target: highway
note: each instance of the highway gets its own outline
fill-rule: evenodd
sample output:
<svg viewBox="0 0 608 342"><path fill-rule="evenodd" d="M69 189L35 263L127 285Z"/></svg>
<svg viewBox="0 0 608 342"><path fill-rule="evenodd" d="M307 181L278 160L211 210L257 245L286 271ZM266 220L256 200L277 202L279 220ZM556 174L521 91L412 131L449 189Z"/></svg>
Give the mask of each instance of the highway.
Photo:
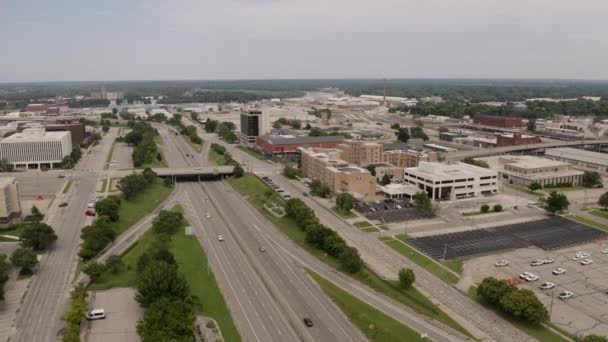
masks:
<svg viewBox="0 0 608 342"><path fill-rule="evenodd" d="M85 210L90 199L94 196L97 179L95 170L102 170L107 155L116 136L116 130L112 129L102 140L99 145L92 147L90 154L84 154L74 173L79 173L66 200L69 205L59 213L48 213L46 219L48 224L55 229L58 239L48 252L44 254L37 271L33 278L17 316L15 325L16 331L11 341L36 342L56 341L63 326L61 316L69 304L70 278L77 262L77 252L80 239L80 230L85 224ZM72 172L63 170L63 173L73 178ZM53 203L53 210L58 207Z"/></svg>

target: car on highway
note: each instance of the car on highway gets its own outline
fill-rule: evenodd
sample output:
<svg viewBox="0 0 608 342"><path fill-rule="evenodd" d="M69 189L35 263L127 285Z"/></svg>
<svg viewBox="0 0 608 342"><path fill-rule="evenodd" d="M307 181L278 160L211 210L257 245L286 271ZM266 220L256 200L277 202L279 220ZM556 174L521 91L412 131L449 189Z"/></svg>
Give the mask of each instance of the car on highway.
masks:
<svg viewBox="0 0 608 342"><path fill-rule="evenodd" d="M565 292L561 292L558 297L560 299L568 299L574 297L574 293L570 291L563 291Z"/></svg>
<svg viewBox="0 0 608 342"><path fill-rule="evenodd" d="M561 275L566 273L566 269L559 267L557 268L552 271L553 275Z"/></svg>
<svg viewBox="0 0 608 342"><path fill-rule="evenodd" d="M308 327L312 327L314 325L312 320L310 318L306 317L303 320L304 324Z"/></svg>
<svg viewBox="0 0 608 342"><path fill-rule="evenodd" d="M502 267L510 265L508 264L510 263L506 260L498 260L495 264L494 263L495 267Z"/></svg>
<svg viewBox="0 0 608 342"><path fill-rule="evenodd" d="M211 218L211 215L208 213L206 213L206 218L209 219Z"/></svg>
<svg viewBox="0 0 608 342"><path fill-rule="evenodd" d="M106 318L105 311L104 309L93 309L86 314L86 319L89 320L97 320L104 319Z"/></svg>
<svg viewBox="0 0 608 342"><path fill-rule="evenodd" d="M585 266L588 265L592 264L593 262L593 260L591 259L583 259L580 263L580 264Z"/></svg>
<svg viewBox="0 0 608 342"><path fill-rule="evenodd" d="M539 288L542 290L545 290L554 288L556 285L554 283L548 282L544 282L546 283L542 283Z"/></svg>
<svg viewBox="0 0 608 342"><path fill-rule="evenodd" d="M96 208L95 207L95 203L91 202L89 204L88 202L87 208L92 209Z"/></svg>
<svg viewBox="0 0 608 342"><path fill-rule="evenodd" d="M67 207L68 205L68 203L64 202L62 203L61 203L57 206L60 207Z"/></svg>
<svg viewBox="0 0 608 342"><path fill-rule="evenodd" d="M222 241L224 241L224 239L223 235L218 235L217 238L217 240L221 242Z"/></svg>
<svg viewBox="0 0 608 342"><path fill-rule="evenodd" d="M606 254L608 254L608 248L604 248L601 252L601 253Z"/></svg>
<svg viewBox="0 0 608 342"><path fill-rule="evenodd" d="M94 210L90 209L89 209L85 211L85 215L88 216L96 216L96 214Z"/></svg>
<svg viewBox="0 0 608 342"><path fill-rule="evenodd" d="M196 167L196 168L193 169L195 170L201 170L204 168L200 167Z"/></svg>

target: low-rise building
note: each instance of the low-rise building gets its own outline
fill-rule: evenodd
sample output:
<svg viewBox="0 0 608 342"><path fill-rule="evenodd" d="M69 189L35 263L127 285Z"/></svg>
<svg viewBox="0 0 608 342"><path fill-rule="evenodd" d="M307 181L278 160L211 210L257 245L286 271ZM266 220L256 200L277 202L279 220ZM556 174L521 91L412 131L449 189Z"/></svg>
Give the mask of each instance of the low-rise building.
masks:
<svg viewBox="0 0 608 342"><path fill-rule="evenodd" d="M387 151L383 152L383 162L392 164L399 167L403 168L408 167L415 167L419 165L419 163L423 161L428 162L433 162L438 161L438 153L434 151L425 151L417 149L413 149L409 149L399 150L395 150Z"/></svg>
<svg viewBox="0 0 608 342"><path fill-rule="evenodd" d="M494 116L488 115L476 114L473 118L473 123L479 125L493 126L497 127L508 128L522 128L523 123L521 118L513 117Z"/></svg>
<svg viewBox="0 0 608 342"><path fill-rule="evenodd" d="M386 174L393 181L401 181L403 178L403 167L396 166L392 164L388 163L380 163L378 164L369 164L374 166L375 177L380 182Z"/></svg>
<svg viewBox="0 0 608 342"><path fill-rule="evenodd" d="M571 164L565 162L543 158L521 155L523 156L502 156L498 158L497 169L501 179L510 183L527 186L533 183L539 183L543 188L547 185L566 184L570 184L574 186L581 184L584 172L573 169Z"/></svg>
<svg viewBox="0 0 608 342"><path fill-rule="evenodd" d="M0 180L0 228L6 228L11 225L16 224L21 222L22 212L20 201L20 193L18 184L14 177L2 177Z"/></svg>
<svg viewBox="0 0 608 342"><path fill-rule="evenodd" d="M371 200L375 196L376 188L376 179L368 170L351 164L340 158L342 152L337 149L325 149L299 148L301 155L301 168L303 176L312 180L318 180L329 187L333 193L350 193L356 198L362 200Z"/></svg>
<svg viewBox="0 0 608 342"><path fill-rule="evenodd" d="M440 142L441 141L453 142L455 138L465 138L469 135L463 133L449 132L440 132L439 135Z"/></svg>
<svg viewBox="0 0 608 342"><path fill-rule="evenodd" d="M479 196L484 195L492 195L498 193L498 173L497 171L459 162L453 163L421 162L418 167L405 168L404 175L404 182L415 186L422 191L426 191L429 197L434 200L448 200Z"/></svg>
<svg viewBox="0 0 608 342"><path fill-rule="evenodd" d="M270 134L258 137L257 144L258 150L266 155L278 155L285 156L298 154L298 148L302 147L307 148L311 147L318 148L333 148L344 141L344 137L340 136L320 136L316 137L310 136L286 135L274 135Z"/></svg>
<svg viewBox="0 0 608 342"><path fill-rule="evenodd" d="M586 168L608 173L608 154L567 147L557 148L547 149L545 152L545 157L554 160L562 161Z"/></svg>
<svg viewBox="0 0 608 342"><path fill-rule="evenodd" d="M51 168L60 166L63 159L72 152L71 132L67 131L47 132L43 127L35 128L24 129L21 133L16 133L6 138L0 140L0 160L5 160L12 164L17 168Z"/></svg>
<svg viewBox="0 0 608 342"><path fill-rule="evenodd" d="M522 145L533 144L541 143L541 139L537 136L527 135L519 133L510 133L508 134L502 134L497 136L496 141L496 147L502 147Z"/></svg>
<svg viewBox="0 0 608 342"><path fill-rule="evenodd" d="M24 129L31 128L38 128L43 127L48 132L54 132L69 131L71 135L72 146L80 146L84 141L86 134L86 129L85 120L82 118L58 118L58 119L33 122L17 123L17 131L21 133Z"/></svg>
<svg viewBox="0 0 608 342"><path fill-rule="evenodd" d="M372 164L381 163L383 160L383 147L381 144L352 140L348 140L336 147L342 151L341 157L348 162L361 166L365 166Z"/></svg>

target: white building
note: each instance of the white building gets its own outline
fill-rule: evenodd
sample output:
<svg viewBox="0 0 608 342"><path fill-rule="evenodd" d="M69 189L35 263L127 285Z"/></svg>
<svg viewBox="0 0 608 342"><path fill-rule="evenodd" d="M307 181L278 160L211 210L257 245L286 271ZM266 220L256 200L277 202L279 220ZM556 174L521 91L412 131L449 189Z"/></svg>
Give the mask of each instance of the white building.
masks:
<svg viewBox="0 0 608 342"><path fill-rule="evenodd" d="M20 201L20 193L18 183L14 177L2 177L0 180L0 228L6 228L12 224L21 223L22 211Z"/></svg>
<svg viewBox="0 0 608 342"><path fill-rule="evenodd" d="M25 129L20 133L16 133L6 138L0 140L0 160L6 160L13 164L17 168L39 168L44 167L51 168L59 166L65 156L69 155L72 151L71 133L67 131L47 132L43 127Z"/></svg>
<svg viewBox="0 0 608 342"><path fill-rule="evenodd" d="M420 162L418 167L405 168L404 175L404 183L412 184L422 191L426 191L430 198L436 200L447 200L496 194L498 191L498 172L494 170L484 168L460 162L447 164L435 162Z"/></svg>

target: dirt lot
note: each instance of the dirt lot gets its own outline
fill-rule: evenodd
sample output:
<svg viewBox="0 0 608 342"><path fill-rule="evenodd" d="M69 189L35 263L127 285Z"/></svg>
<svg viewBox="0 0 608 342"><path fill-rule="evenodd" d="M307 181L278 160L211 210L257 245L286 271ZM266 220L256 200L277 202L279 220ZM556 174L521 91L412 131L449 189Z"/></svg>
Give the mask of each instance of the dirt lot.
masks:
<svg viewBox="0 0 608 342"><path fill-rule="evenodd" d="M538 281L518 285L534 291L551 313L551 321L561 328L572 333L583 336L590 334L608 335L608 294L604 291L608 290L608 254L600 253L604 248L608 248L608 241L604 241L576 246L547 252L535 247L514 250L472 259L465 262L463 277L477 283L481 282L484 277L493 276L500 279L518 279L519 274L525 271L529 271L541 276ZM577 251L583 251L591 254L593 264L585 266L572 259ZM534 267L529 265L531 260L547 258L552 257L556 259L555 263ZM559 293L566 290L575 293L574 297L563 301L558 298ZM540 290L539 285L545 282L551 282L557 285L553 290ZM497 268L493 264L500 259L504 259L510 262L509 266ZM564 275L553 275L551 271L558 267L568 270Z"/></svg>
<svg viewBox="0 0 608 342"><path fill-rule="evenodd" d="M131 288L116 288L111 290L101 291L95 291L91 298L90 308L97 309L104 308L106 315L106 319L88 322L87 341L92 342L105 342L109 341L116 342L130 342L141 341L136 331L136 325L138 320L143 317L143 311L135 300L135 290Z"/></svg>

